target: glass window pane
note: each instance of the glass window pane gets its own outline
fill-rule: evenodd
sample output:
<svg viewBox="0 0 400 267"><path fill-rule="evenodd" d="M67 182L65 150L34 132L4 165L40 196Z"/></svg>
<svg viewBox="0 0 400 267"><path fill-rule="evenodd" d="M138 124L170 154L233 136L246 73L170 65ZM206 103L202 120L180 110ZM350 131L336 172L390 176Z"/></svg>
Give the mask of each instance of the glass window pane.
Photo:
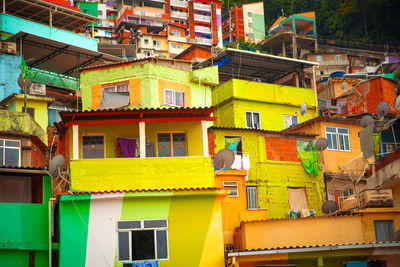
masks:
<svg viewBox="0 0 400 267"><path fill-rule="evenodd" d="M168 90L165 90L165 104L169 105L173 105L173 96L172 91Z"/></svg>
<svg viewBox="0 0 400 267"><path fill-rule="evenodd" d="M345 150L350 150L349 140L349 136L345 135L347 136L344 136Z"/></svg>
<svg viewBox="0 0 400 267"><path fill-rule="evenodd" d="M253 113L254 127L254 128L259 129L260 129L260 117L259 113Z"/></svg>
<svg viewBox="0 0 400 267"><path fill-rule="evenodd" d="M333 149L332 139L332 135L327 133L326 135L327 137L328 143L328 147L329 149Z"/></svg>
<svg viewBox="0 0 400 267"><path fill-rule="evenodd" d="M0 146L3 146L4 144L4 140L1 140L0 138Z"/></svg>
<svg viewBox="0 0 400 267"><path fill-rule="evenodd" d="M168 248L167 231L165 230L158 230L157 232L156 230L157 246L157 258L160 259L167 259L168 257Z"/></svg>
<svg viewBox="0 0 400 267"><path fill-rule="evenodd" d="M155 259L155 251L154 234L154 230L147 230L143 231L133 231L131 232L132 234L131 238L132 242L132 260L150 260Z"/></svg>
<svg viewBox="0 0 400 267"><path fill-rule="evenodd" d="M129 257L129 232L118 232L119 256L119 260L123 261L126 260L130 260Z"/></svg>
<svg viewBox="0 0 400 267"><path fill-rule="evenodd" d="M169 133L164 133L166 134L158 134L158 155L159 157L172 156L171 153L171 142L170 138L171 138Z"/></svg>
<svg viewBox="0 0 400 267"><path fill-rule="evenodd" d="M252 114L250 112L246 112L246 127L252 128Z"/></svg>
<svg viewBox="0 0 400 267"><path fill-rule="evenodd" d="M118 224L118 229L130 229L141 228L141 221L119 221Z"/></svg>
<svg viewBox="0 0 400 267"><path fill-rule="evenodd" d="M0 166L4 165L3 158L3 151L4 153L3 148L0 147Z"/></svg>
<svg viewBox="0 0 400 267"><path fill-rule="evenodd" d="M19 158L20 150L18 149L12 149L6 148L5 151L5 166L19 166Z"/></svg>
<svg viewBox="0 0 400 267"><path fill-rule="evenodd" d="M255 187L247 187L247 205L248 209L256 209L258 208L257 199L257 188Z"/></svg>
<svg viewBox="0 0 400 267"><path fill-rule="evenodd" d="M167 227L167 221L165 220L145 220L144 223L144 228L156 228Z"/></svg>
<svg viewBox="0 0 400 267"><path fill-rule="evenodd" d="M183 105L183 93L181 92L175 92L175 105L178 106L182 107Z"/></svg>
<svg viewBox="0 0 400 267"><path fill-rule="evenodd" d="M348 129L342 128L337 128L338 133L347 134L348 134Z"/></svg>
<svg viewBox="0 0 400 267"><path fill-rule="evenodd" d="M186 156L186 140L185 133L174 133L173 136L173 144L174 156Z"/></svg>
<svg viewBox="0 0 400 267"><path fill-rule="evenodd" d="M104 158L104 137L102 136L83 136L82 142L83 142L82 150L83 154L83 158L85 159Z"/></svg>
<svg viewBox="0 0 400 267"><path fill-rule="evenodd" d="M332 145L333 149L338 149L337 140L337 135L336 134L332 134Z"/></svg>
<svg viewBox="0 0 400 267"><path fill-rule="evenodd" d="M106 86L108 87L103 87L103 92L115 92L115 86Z"/></svg>
<svg viewBox="0 0 400 267"><path fill-rule="evenodd" d="M292 125L294 125L298 124L298 117L297 116L293 116L292 119Z"/></svg>
<svg viewBox="0 0 400 267"><path fill-rule="evenodd" d="M345 150L344 143L344 136L342 135L338 135L339 142L338 146L340 151L341 150Z"/></svg>
<svg viewBox="0 0 400 267"><path fill-rule="evenodd" d="M326 132L335 133L336 133L336 128L332 127L326 127Z"/></svg>
<svg viewBox="0 0 400 267"><path fill-rule="evenodd" d="M5 140L5 146L14 147L19 147L20 145L19 141L7 140Z"/></svg>

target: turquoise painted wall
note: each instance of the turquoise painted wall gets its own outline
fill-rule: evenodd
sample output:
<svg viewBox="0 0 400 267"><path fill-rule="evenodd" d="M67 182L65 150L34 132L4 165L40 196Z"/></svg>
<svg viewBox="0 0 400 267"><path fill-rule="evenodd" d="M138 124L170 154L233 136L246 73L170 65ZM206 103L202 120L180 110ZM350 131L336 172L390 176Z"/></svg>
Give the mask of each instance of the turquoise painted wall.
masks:
<svg viewBox="0 0 400 267"><path fill-rule="evenodd" d="M139 107L143 108L148 107L160 107L160 101L163 102L159 94L159 79L163 79L169 82L181 83L190 87L191 97L191 107L198 107L211 106L211 85L216 85L219 83L218 76L218 67L213 67L195 71L184 71L150 63L138 64L88 71L81 73L80 88L82 92L82 108L85 110L92 108L92 86L98 85L100 91L102 84L114 83L117 82L128 81L129 79L140 78L140 103Z"/></svg>
<svg viewBox="0 0 400 267"><path fill-rule="evenodd" d="M48 266L48 200L51 194L51 178L44 175L43 188L43 204L0 203L0 214L2 214L2 218L0 221L0 266L5 267L28 266L30 251L35 251L35 266Z"/></svg>
<svg viewBox="0 0 400 267"><path fill-rule="evenodd" d="M0 57L0 101L5 98L14 93L20 93L21 88L19 86L17 82L19 76L21 72L20 66L21 64L21 57L13 55L1 54Z"/></svg>
<svg viewBox="0 0 400 267"><path fill-rule="evenodd" d="M40 36L46 38L61 42L95 51L99 50L98 49L97 40L95 39L80 35L67 31L55 28L54 27L51 34L51 27L46 25L37 23L22 19L6 14L0 14L0 27L1 31L12 34L15 34L21 31Z"/></svg>

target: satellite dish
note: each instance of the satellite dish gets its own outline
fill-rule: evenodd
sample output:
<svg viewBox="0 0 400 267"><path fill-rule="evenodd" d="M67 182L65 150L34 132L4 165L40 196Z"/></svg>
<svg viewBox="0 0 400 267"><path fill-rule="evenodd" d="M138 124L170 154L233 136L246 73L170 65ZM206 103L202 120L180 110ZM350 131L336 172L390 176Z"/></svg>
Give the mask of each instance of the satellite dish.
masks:
<svg viewBox="0 0 400 267"><path fill-rule="evenodd" d="M349 86L347 82L342 82L340 86L340 87L342 90L346 90L348 87Z"/></svg>
<svg viewBox="0 0 400 267"><path fill-rule="evenodd" d="M389 113L391 107L389 102L385 101L383 101L379 103L376 110L377 114L381 117L385 116L386 115Z"/></svg>
<svg viewBox="0 0 400 267"><path fill-rule="evenodd" d="M222 170L228 168L230 168L234 161L235 157L234 153L230 150L226 148L221 150L215 155L214 162L215 166Z"/></svg>
<svg viewBox="0 0 400 267"><path fill-rule="evenodd" d="M307 111L307 104L305 101L301 106L300 112L302 116L306 115Z"/></svg>
<svg viewBox="0 0 400 267"><path fill-rule="evenodd" d="M399 95L396 99L395 104L395 108L397 112L400 108L400 97Z"/></svg>
<svg viewBox="0 0 400 267"><path fill-rule="evenodd" d="M321 138L316 141L315 145L314 145L316 150L321 152L321 151L325 150L328 146L328 140L325 138Z"/></svg>
<svg viewBox="0 0 400 267"><path fill-rule="evenodd" d="M372 116L370 115L365 115L360 121L360 125L364 128L366 128L371 125L374 125L374 120Z"/></svg>
<svg viewBox="0 0 400 267"><path fill-rule="evenodd" d="M322 211L325 215L326 214L332 213L338 210L338 206L335 201L329 200L325 202L322 206Z"/></svg>
<svg viewBox="0 0 400 267"><path fill-rule="evenodd" d="M52 177L54 176L58 176L64 168L65 166L65 158L63 155L59 154L58 154L50 161L49 168L49 173Z"/></svg>

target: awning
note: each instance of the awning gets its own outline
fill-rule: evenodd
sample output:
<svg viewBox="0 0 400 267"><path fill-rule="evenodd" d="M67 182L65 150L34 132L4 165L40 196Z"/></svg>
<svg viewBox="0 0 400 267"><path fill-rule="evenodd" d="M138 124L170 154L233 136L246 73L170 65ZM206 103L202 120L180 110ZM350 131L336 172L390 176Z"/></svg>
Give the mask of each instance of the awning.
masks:
<svg viewBox="0 0 400 267"><path fill-rule="evenodd" d="M29 67L40 69L68 76L78 77L78 72L76 71L80 68L97 65L101 65L110 63L123 62L123 59L110 55L78 47L27 33L23 32L19 32L19 33L7 39L7 41L17 42L18 45L21 40L22 42L22 53L26 62Z"/></svg>
<svg viewBox="0 0 400 267"><path fill-rule="evenodd" d="M51 18L53 26L61 29L70 30L74 30L78 28L83 27L98 20L98 18L90 15L86 14L64 7L54 4L50 3L40 0L8 0L4 1L0 1L0 9L3 10L3 4L5 1L5 13L8 14L30 20L38 23L50 25L50 10L53 10Z"/></svg>
<svg viewBox="0 0 400 267"><path fill-rule="evenodd" d="M203 67L208 67L214 65L218 65L219 69L219 77L221 83L232 79L240 79L267 82L271 82L295 71L320 65L318 63L307 61L282 57L266 54L257 53L253 52L228 48L214 57L197 64L193 67L196 69Z"/></svg>

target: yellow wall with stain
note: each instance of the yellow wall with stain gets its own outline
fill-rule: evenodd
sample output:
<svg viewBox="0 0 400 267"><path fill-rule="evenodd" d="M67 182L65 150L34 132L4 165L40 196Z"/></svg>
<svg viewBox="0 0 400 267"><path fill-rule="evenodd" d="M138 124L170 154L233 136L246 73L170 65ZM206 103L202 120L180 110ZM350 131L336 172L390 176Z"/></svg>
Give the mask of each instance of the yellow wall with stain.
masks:
<svg viewBox="0 0 400 267"><path fill-rule="evenodd" d="M34 108L34 118L35 120L45 132L46 131L49 124L48 115L48 109L47 111L48 103L50 98L47 98L44 100L28 97L27 102L27 107L32 108ZM15 99L16 105L16 111L23 111L24 103L24 99L23 97L19 97Z"/></svg>

